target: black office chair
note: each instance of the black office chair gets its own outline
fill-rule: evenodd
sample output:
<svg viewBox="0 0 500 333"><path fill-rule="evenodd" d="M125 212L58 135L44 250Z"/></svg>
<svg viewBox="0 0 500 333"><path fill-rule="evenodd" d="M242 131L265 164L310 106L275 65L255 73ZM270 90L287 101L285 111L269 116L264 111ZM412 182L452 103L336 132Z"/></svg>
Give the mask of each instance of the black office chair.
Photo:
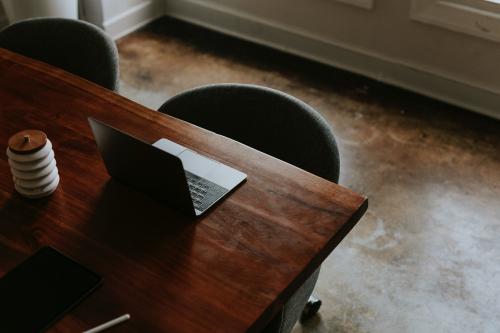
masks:
<svg viewBox="0 0 500 333"><path fill-rule="evenodd" d="M290 163L330 181L337 182L339 175L339 155L334 136L328 124L314 109L297 99L282 92L260 86L236 84L216 84L196 88L177 95L167 101L160 107L159 111L192 123L217 133L231 138ZM310 297L319 275L319 267L306 281L285 305L283 309L266 328L263 332L272 332L289 333L299 318L305 319L318 311L321 302Z"/></svg>
<svg viewBox="0 0 500 333"><path fill-rule="evenodd" d="M76 20L60 18L36 18L21 21L6 27L0 31L0 47L10 50L15 52L50 64L63 69L112 90L117 90L119 81L118 68L118 53L114 42L99 28L87 22Z"/></svg>

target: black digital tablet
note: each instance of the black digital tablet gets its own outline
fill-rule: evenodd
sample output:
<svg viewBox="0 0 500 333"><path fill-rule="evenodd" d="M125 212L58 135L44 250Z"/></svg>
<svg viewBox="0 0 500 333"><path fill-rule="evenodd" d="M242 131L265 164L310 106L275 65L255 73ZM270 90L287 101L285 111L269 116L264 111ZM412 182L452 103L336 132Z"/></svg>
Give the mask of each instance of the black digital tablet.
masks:
<svg viewBox="0 0 500 333"><path fill-rule="evenodd" d="M31 333L45 331L66 312L73 307L100 285L102 278L88 269L54 249L49 247L44 247L5 275L0 280L0 332Z"/></svg>

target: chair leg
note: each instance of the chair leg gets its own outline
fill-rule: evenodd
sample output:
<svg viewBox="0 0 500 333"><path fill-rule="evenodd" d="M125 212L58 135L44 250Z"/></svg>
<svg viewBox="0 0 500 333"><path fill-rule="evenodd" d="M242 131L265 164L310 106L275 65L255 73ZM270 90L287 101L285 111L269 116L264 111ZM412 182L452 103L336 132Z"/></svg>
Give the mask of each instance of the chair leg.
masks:
<svg viewBox="0 0 500 333"><path fill-rule="evenodd" d="M303 322L314 316L319 310L322 304L321 300L314 297L315 296L310 296L302 312L301 316L300 321Z"/></svg>

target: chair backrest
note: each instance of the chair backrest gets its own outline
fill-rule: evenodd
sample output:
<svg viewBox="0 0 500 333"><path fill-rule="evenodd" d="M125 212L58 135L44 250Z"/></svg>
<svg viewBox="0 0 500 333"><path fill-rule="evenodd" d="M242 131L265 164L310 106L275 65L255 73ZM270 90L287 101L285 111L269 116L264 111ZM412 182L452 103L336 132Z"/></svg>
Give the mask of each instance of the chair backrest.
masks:
<svg viewBox="0 0 500 333"><path fill-rule="evenodd" d="M337 182L339 175L339 155L334 136L331 129L324 119L311 107L299 100L282 92L261 86L238 84L216 84L196 88L177 95L167 101L158 110L243 143L331 181Z"/></svg>
<svg viewBox="0 0 500 333"><path fill-rule="evenodd" d="M36 18L20 21L6 27L0 31L0 47L10 50L15 52L50 64L63 69L112 90L118 90L118 53L114 42L99 28L84 21L60 18Z"/></svg>

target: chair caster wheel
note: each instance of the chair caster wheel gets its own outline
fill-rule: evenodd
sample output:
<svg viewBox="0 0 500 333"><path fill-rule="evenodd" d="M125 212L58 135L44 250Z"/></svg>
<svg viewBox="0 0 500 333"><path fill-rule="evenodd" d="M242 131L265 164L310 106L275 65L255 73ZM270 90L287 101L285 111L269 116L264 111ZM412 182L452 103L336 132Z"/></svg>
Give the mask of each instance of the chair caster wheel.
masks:
<svg viewBox="0 0 500 333"><path fill-rule="evenodd" d="M303 311L302 312L301 316L300 321L303 322L309 319L315 315L319 310L322 304L322 301L312 296L311 295L309 299L307 302Z"/></svg>

